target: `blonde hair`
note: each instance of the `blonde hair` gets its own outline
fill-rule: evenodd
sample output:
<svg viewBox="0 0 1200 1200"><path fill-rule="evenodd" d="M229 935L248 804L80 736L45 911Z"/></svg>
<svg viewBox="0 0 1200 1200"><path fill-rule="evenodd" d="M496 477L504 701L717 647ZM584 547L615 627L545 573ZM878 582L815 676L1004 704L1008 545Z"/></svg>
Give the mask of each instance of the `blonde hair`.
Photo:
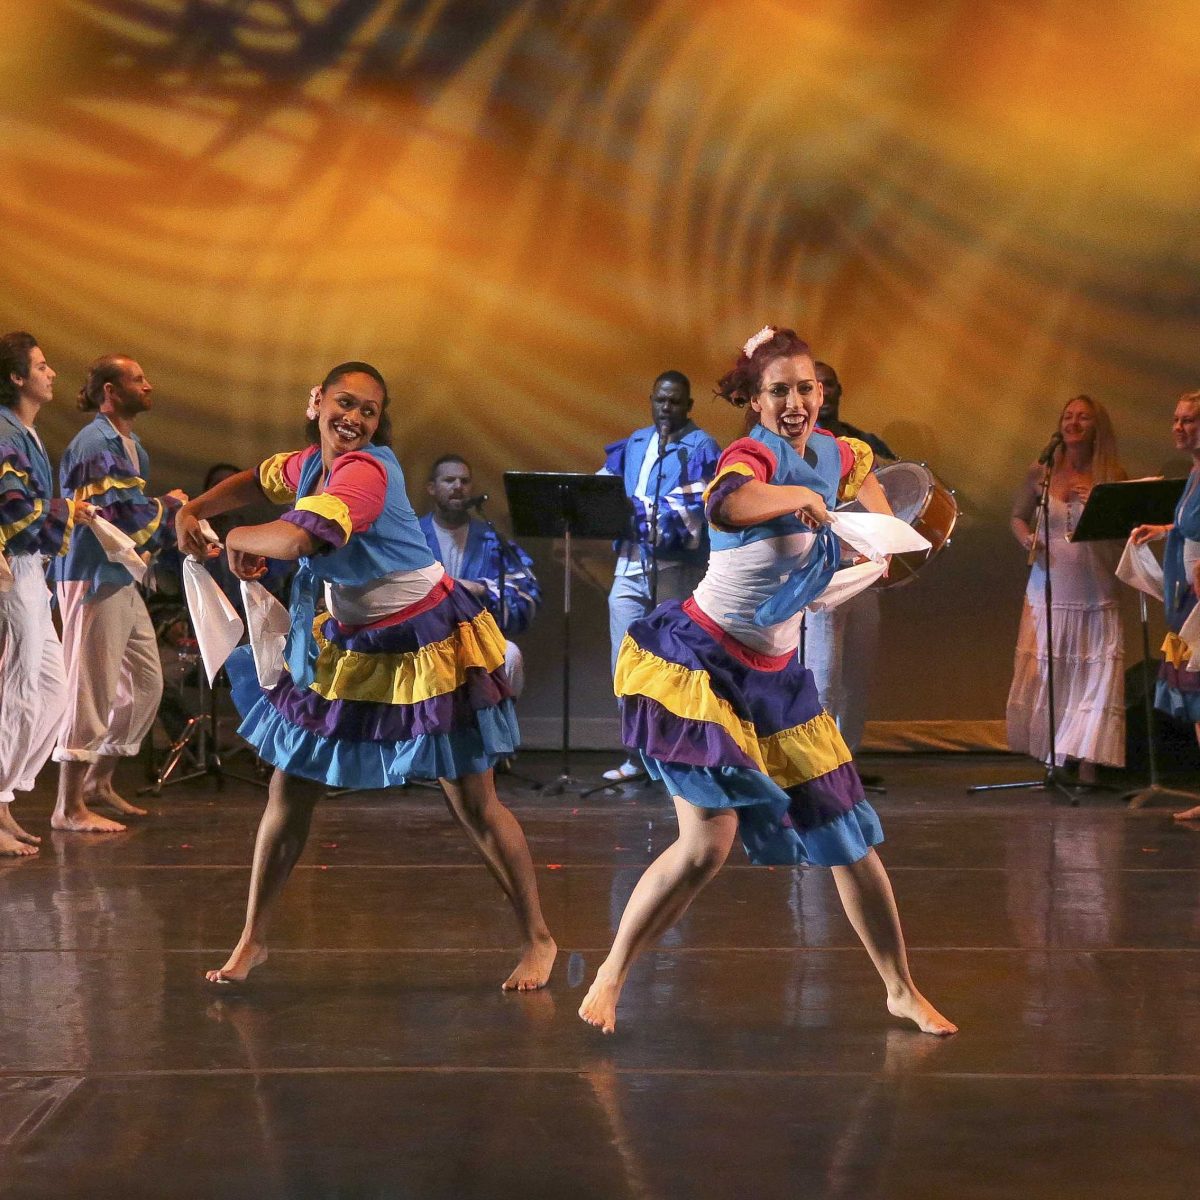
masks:
<svg viewBox="0 0 1200 1200"><path fill-rule="evenodd" d="M1070 405L1077 402L1085 403L1091 409L1094 425L1094 434L1092 443L1091 472L1094 483L1118 481L1129 477L1119 459L1115 433L1111 417L1102 403L1085 394L1081 394L1068 400L1059 414L1060 429L1063 415ZM1054 467L1059 467L1063 461L1065 448L1061 447L1055 452ZM1200 393L1195 393L1196 399L1200 403Z"/></svg>

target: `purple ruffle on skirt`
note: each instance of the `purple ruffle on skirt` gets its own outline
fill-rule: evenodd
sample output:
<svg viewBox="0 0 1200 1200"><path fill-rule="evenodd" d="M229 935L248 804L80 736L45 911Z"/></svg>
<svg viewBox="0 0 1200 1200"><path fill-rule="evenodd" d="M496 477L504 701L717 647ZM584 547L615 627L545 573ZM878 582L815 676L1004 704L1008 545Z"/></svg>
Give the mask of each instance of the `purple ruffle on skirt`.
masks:
<svg viewBox="0 0 1200 1200"><path fill-rule="evenodd" d="M648 616L631 624L627 633L639 647L661 659L708 675L714 694L729 703L738 718L752 723L759 737L766 737L809 721L822 712L813 675L792 655L785 666L777 671L759 670L735 658L698 624L689 618L678 601L670 601L660 606Z"/></svg>
<svg viewBox="0 0 1200 1200"><path fill-rule="evenodd" d="M347 738L358 741L401 741L428 734L451 734L474 726L476 713L483 709L498 706L513 695L504 668L500 667L490 674L480 669L468 669L464 683L454 691L408 705L350 700L327 700L313 690L297 688L286 674L275 687L265 693L268 700L290 723L324 737Z"/></svg>

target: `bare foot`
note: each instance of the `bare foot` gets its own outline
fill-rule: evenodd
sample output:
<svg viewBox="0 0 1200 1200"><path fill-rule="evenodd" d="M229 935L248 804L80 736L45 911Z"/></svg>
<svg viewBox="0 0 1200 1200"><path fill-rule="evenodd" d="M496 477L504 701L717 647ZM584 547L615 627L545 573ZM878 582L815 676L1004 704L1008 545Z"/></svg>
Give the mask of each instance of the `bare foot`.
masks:
<svg viewBox="0 0 1200 1200"><path fill-rule="evenodd" d="M889 997L887 1003L888 1010L894 1016L914 1022L922 1032L941 1037L949 1036L958 1032L958 1027L943 1016L918 991L914 990L898 997Z"/></svg>
<svg viewBox="0 0 1200 1200"><path fill-rule="evenodd" d="M20 826L12 815L10 803L2 803L0 807L0 833L4 833L29 846L37 846L43 840L38 836L29 833Z"/></svg>
<svg viewBox="0 0 1200 1200"><path fill-rule="evenodd" d="M605 1034L615 1033L616 1013L620 990L619 985L605 976L602 967L586 995L579 1009L579 1016L585 1022L599 1029Z"/></svg>
<svg viewBox="0 0 1200 1200"><path fill-rule="evenodd" d="M542 988L547 984L557 952L557 946L553 938L547 937L526 948L526 949L514 970L502 985L502 990L533 991Z"/></svg>
<svg viewBox="0 0 1200 1200"><path fill-rule="evenodd" d="M228 984L244 982L251 971L266 961L269 954L265 945L244 944L239 942L224 965L219 969L207 971L205 977L208 982L216 984Z"/></svg>
<svg viewBox="0 0 1200 1200"><path fill-rule="evenodd" d="M0 857L25 857L35 855L39 852L38 847L22 840L4 831L0 831Z"/></svg>
<svg viewBox="0 0 1200 1200"><path fill-rule="evenodd" d="M126 826L95 813L83 806L82 810L73 815L54 813L51 819L51 829L62 831L109 834L126 831Z"/></svg>
<svg viewBox="0 0 1200 1200"><path fill-rule="evenodd" d="M1174 820L1181 821L1193 821L1200 820L1200 804L1187 810L1173 814Z"/></svg>
<svg viewBox="0 0 1200 1200"><path fill-rule="evenodd" d="M94 792L85 796L85 803L91 805L100 805L111 809L123 816L148 816L148 810L137 806L126 800L111 788Z"/></svg>

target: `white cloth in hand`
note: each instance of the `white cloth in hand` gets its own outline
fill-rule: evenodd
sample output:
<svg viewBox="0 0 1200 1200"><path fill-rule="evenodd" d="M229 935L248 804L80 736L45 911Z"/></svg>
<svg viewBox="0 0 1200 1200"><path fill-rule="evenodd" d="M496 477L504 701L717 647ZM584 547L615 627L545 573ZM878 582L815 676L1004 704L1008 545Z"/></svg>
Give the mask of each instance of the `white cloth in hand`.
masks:
<svg viewBox="0 0 1200 1200"><path fill-rule="evenodd" d="M836 571L830 583L815 601L807 606L809 611L818 612L831 610L868 588L885 574L886 563L868 560Z"/></svg>
<svg viewBox="0 0 1200 1200"><path fill-rule="evenodd" d="M836 536L848 546L873 562L882 563L891 555L931 549L931 543L908 524L893 516L879 513L836 510L829 513L829 522Z"/></svg>
<svg viewBox="0 0 1200 1200"><path fill-rule="evenodd" d="M210 685L232 651L240 641L245 627L235 608L216 581L196 558L188 556L183 563L183 579L185 598L207 677Z"/></svg>
<svg viewBox="0 0 1200 1200"><path fill-rule="evenodd" d="M1117 578L1128 585L1157 599L1161 602L1163 597L1163 577L1162 570L1148 543L1135 546L1131 537L1127 542L1115 572Z"/></svg>
<svg viewBox="0 0 1200 1200"><path fill-rule="evenodd" d="M273 688L282 676L285 663L284 650L290 627L289 611L259 582L242 580L241 593L246 616L255 668L260 685L265 689Z"/></svg>
<svg viewBox="0 0 1200 1200"><path fill-rule="evenodd" d="M89 526L95 535L107 559L111 562L128 570L136 582L142 583L145 579L148 567L147 563L141 556L133 539L106 519L97 515Z"/></svg>

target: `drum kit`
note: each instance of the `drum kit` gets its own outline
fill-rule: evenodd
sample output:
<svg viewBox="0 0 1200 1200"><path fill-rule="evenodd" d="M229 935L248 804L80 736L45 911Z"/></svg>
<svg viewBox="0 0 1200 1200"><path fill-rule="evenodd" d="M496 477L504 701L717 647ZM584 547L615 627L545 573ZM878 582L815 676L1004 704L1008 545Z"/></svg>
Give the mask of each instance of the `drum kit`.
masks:
<svg viewBox="0 0 1200 1200"><path fill-rule="evenodd" d="M888 573L872 586L877 590L901 587L913 582L922 568L950 543L959 512L954 490L942 483L925 463L898 461L877 468L875 476L895 516L924 536L930 543L930 549L893 556ZM854 501L838 507L848 511L866 511L860 502Z"/></svg>

